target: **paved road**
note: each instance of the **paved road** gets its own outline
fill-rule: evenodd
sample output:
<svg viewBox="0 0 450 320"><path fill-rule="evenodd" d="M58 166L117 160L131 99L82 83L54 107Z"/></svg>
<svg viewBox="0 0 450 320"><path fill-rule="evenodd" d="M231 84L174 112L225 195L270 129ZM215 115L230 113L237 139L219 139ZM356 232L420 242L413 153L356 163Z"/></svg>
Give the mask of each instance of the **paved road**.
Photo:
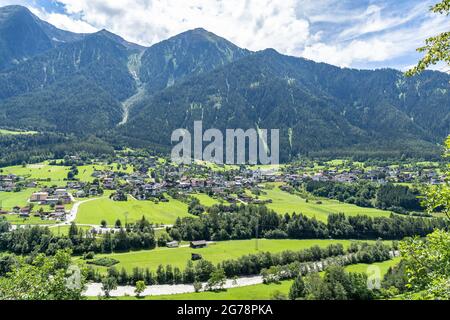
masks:
<svg viewBox="0 0 450 320"><path fill-rule="evenodd" d="M57 227L70 225L71 223L75 221L78 213L79 207L80 205L88 202L98 200L106 197L101 197L99 198L94 198L81 201L77 202L75 202L71 210L70 210L69 214L66 215L66 219L67 220L62 223L51 225L47 225L48 227L53 228ZM94 227L97 225L82 225L85 226L90 226Z"/></svg>

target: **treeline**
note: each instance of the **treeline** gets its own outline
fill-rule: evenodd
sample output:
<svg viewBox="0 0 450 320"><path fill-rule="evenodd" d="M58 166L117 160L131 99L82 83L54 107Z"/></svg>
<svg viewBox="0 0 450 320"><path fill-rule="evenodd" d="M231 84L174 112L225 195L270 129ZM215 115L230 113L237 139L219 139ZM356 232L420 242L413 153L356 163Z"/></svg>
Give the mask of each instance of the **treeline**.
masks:
<svg viewBox="0 0 450 320"><path fill-rule="evenodd" d="M310 273L306 275L299 275L295 280L290 289L288 297L281 297L282 299L299 300L371 300L376 297L376 293L367 285L368 281L368 277L366 273L362 273L346 272L342 266L331 266L325 270L323 278L317 273Z"/></svg>
<svg viewBox="0 0 450 320"><path fill-rule="evenodd" d="M81 138L70 135L55 133L40 133L33 135L0 135L0 150L2 150L0 157L0 167L15 165L20 165L24 163L36 163L51 159L59 159L63 158L67 155L80 153L84 153L92 157L96 157L104 155L113 155L114 149L103 141L95 137L91 136Z"/></svg>
<svg viewBox="0 0 450 320"><path fill-rule="evenodd" d="M159 265L156 271L145 268L134 268L130 274L124 267L120 271L115 267L108 268L106 277L112 277L121 285L133 285L138 281L144 281L147 285L164 284L191 284L195 282L206 282L216 270L222 270L227 278L262 274L264 278L268 279L267 274L277 274L278 279L290 279L295 277L300 273L312 271L320 271L310 267L311 263L328 259L330 265L336 263L340 265L344 264L369 263L388 260L391 258L390 251L396 248L396 243L392 248L379 242L373 244L353 242L346 251L341 244L333 244L323 248L316 246L296 252L292 251L285 251L277 253L264 252L246 255L236 259L225 260L216 265L206 260L201 260L194 265L192 261L188 261L184 270L170 265ZM88 267L88 280L99 282L105 277L99 270Z"/></svg>
<svg viewBox="0 0 450 320"><path fill-rule="evenodd" d="M203 215L196 219L192 218L177 219L173 227L169 231L170 236L176 240L210 240L214 241L248 239L259 237L273 239L326 239L330 238L343 239L381 239L399 240L409 236L425 236L437 228L444 228L446 225L444 219L401 216L393 214L389 217L371 217L363 215L355 216L346 216L342 214L329 214L327 224L313 218L309 218L302 214L280 215L264 206L245 205L237 206L229 206L217 205L209 208L209 214Z"/></svg>
<svg viewBox="0 0 450 320"><path fill-rule="evenodd" d="M389 183L384 185L376 184L368 182L346 183L330 181L317 181L309 180L302 183L306 191L316 196L339 200L339 201L352 204L363 207L374 207L379 209L392 211L403 214L409 211L423 211L419 198L420 194L418 190L415 190L405 186L396 185Z"/></svg>
<svg viewBox="0 0 450 320"><path fill-rule="evenodd" d="M59 250L70 249L76 255L80 255L92 252L99 253L126 252L132 250L143 250L154 249L156 245L155 235L151 223L142 218L139 222L128 226L115 233L106 233L101 237L97 237L89 232L85 232L74 224L71 225L68 236L56 236L47 228L36 226L28 228L20 228L8 233L9 223L4 219L0 219L0 251L6 251L18 254L44 253L47 255L53 255Z"/></svg>

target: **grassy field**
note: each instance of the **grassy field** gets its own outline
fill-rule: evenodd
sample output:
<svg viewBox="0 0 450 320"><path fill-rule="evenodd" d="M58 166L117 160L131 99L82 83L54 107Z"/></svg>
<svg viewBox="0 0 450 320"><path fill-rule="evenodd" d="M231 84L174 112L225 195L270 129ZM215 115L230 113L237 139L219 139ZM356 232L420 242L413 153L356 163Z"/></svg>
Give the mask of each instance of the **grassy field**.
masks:
<svg viewBox="0 0 450 320"><path fill-rule="evenodd" d="M266 205L271 209L280 214L291 213L302 213L309 217L315 217L321 221L326 222L327 218L330 213L344 213L349 216L360 215L366 215L374 217L381 217L379 216L389 217L390 212L372 208L363 208L355 205L343 203L335 200L321 199L322 204L317 204L315 200L310 200L308 202L300 197L281 190L276 186L273 190L265 189L264 191L268 194L260 196L260 199L272 199L273 203Z"/></svg>
<svg viewBox="0 0 450 320"><path fill-rule="evenodd" d="M132 173L133 171L133 166L129 166L124 170L121 166L119 170L116 164L107 165L105 164L95 164L93 165L79 166L78 169L79 173L76 177L81 180L79 181L92 182L95 178L91 175L96 171L107 171L105 170L116 172Z"/></svg>
<svg viewBox="0 0 450 320"><path fill-rule="evenodd" d="M123 267L129 271L136 267L143 268L148 268L155 271L160 264L170 264L178 267L182 269L186 266L187 261L191 259L191 253L198 253L202 255L204 259L216 264L224 260L238 258L247 254L262 252L279 252L287 250L299 251L317 245L321 247L325 247L333 243L341 243L346 247L350 245L351 240L272 240L260 239L258 242L258 252L256 249L256 240L239 240L219 242L210 245L206 248L200 249L192 249L188 247L182 247L173 249L163 248L158 248L154 250L104 255L100 255L97 257L107 256L121 262L115 266L119 269Z"/></svg>
<svg viewBox="0 0 450 320"><path fill-rule="evenodd" d="M364 273L368 273L369 276L371 272L367 271L370 266L376 266L380 268L380 275L383 276L387 273L388 269L395 266L400 262L401 258L399 257L391 260L379 263L371 264L373 265L365 264L358 264L349 266L345 268L347 272Z"/></svg>
<svg viewBox="0 0 450 320"><path fill-rule="evenodd" d="M28 165L24 166L13 166L2 168L3 174L13 174L31 179L42 180L50 179L50 183L61 185L67 183L63 180L67 177L70 167L64 166L53 166L46 162ZM105 164L95 164L93 165L79 166L78 169L79 173L77 177L80 181L91 182L95 179L92 175L96 170L102 171L103 170L110 170L116 172L133 173L133 167L129 166L124 170L121 166L120 170L116 164L107 165Z"/></svg>
<svg viewBox="0 0 450 320"><path fill-rule="evenodd" d="M200 193L196 194L193 194L191 195L198 199L203 206L210 207L216 204L220 204L220 201L211 197L206 194Z"/></svg>
<svg viewBox="0 0 450 320"><path fill-rule="evenodd" d="M54 184L65 184L64 179L66 178L70 168L62 166L52 166L45 162L38 164L26 165L25 167L21 166L14 166L3 168L3 174L13 174L27 178L31 179L42 180L50 179L50 182Z"/></svg>
<svg viewBox="0 0 450 320"><path fill-rule="evenodd" d="M11 210L13 207L18 206L22 207L26 205L27 201L30 197L32 193L36 192L39 189L28 189L18 192L0 192L0 208Z"/></svg>
<svg viewBox="0 0 450 320"><path fill-rule="evenodd" d="M77 217L76 222L80 224L90 224L99 225L102 220L106 220L109 225L113 225L118 218L125 224L126 217L125 214L128 213L127 220L129 223L139 220L144 216L150 221L155 224L173 224L177 217L187 217L192 215L188 214L187 205L179 201L169 197L170 202L156 204L150 201L143 201L129 200L125 202L121 202L113 201L107 198L91 201L80 205L79 211Z"/></svg>

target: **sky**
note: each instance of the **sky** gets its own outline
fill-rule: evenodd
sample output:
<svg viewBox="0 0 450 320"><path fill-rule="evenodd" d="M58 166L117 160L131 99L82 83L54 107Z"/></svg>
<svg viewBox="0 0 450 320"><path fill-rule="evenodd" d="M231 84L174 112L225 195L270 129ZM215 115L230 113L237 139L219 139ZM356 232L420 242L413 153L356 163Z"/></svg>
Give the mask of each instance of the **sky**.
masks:
<svg viewBox="0 0 450 320"><path fill-rule="evenodd" d="M188 0L14 0L0 0L0 6L14 4L24 5L41 18L62 29L83 33L106 29L119 35L127 40L148 46L190 29L201 27L231 41L241 47L256 51L268 48L273 48L282 53L340 66L364 69L372 69L389 67L404 70L414 65L422 56L415 50L424 44L424 39L450 29L450 17L432 13L428 9L439 0ZM450 70L441 64L434 68L443 71Z"/></svg>

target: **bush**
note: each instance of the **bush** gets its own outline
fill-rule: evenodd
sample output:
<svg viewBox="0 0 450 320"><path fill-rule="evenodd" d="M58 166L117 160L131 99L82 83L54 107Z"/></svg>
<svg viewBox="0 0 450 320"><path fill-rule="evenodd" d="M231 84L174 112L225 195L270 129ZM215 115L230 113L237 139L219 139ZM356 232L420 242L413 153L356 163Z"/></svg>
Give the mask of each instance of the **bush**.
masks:
<svg viewBox="0 0 450 320"><path fill-rule="evenodd" d="M111 267L119 263L119 261L115 259L111 258L103 257L105 258L101 258L93 260L87 262L87 264L97 265L98 266Z"/></svg>
<svg viewBox="0 0 450 320"><path fill-rule="evenodd" d="M84 254L83 257L84 260L90 260L94 259L95 255L95 253L91 251L89 252Z"/></svg>

